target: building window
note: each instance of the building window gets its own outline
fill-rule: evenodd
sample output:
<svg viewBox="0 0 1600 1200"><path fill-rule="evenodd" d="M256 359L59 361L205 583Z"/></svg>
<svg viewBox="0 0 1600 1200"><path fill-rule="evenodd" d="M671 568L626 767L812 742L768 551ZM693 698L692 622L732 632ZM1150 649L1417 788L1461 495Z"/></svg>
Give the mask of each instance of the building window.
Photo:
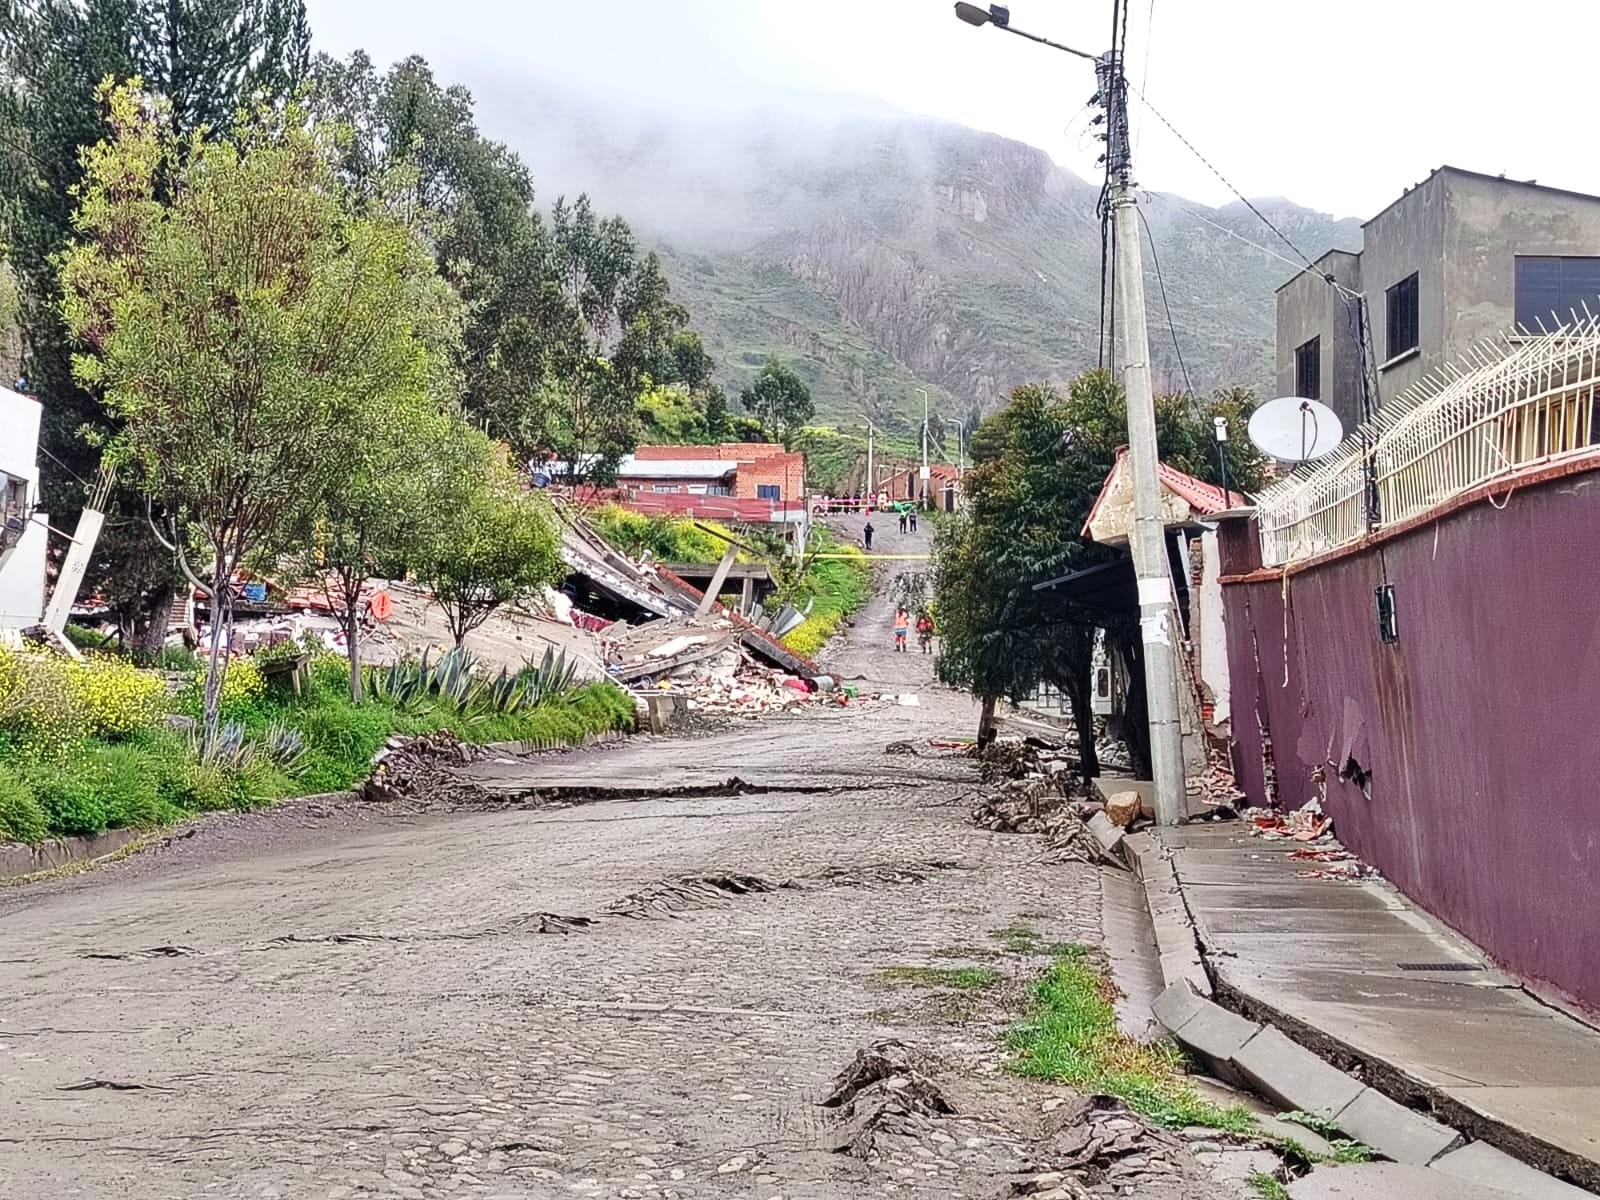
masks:
<svg viewBox="0 0 1600 1200"><path fill-rule="evenodd" d="M1600 257L1568 256L1519 256L1515 260L1515 321L1518 326L1532 332L1552 329L1572 323L1575 314L1580 318L1586 313L1600 316Z"/></svg>
<svg viewBox="0 0 1600 1200"><path fill-rule="evenodd" d="M733 496L733 490L731 486L723 484L709 485L705 490L707 495L714 496Z"/></svg>
<svg viewBox="0 0 1600 1200"><path fill-rule="evenodd" d="M1420 345L1418 276L1413 274L1387 289L1386 356L1391 359Z"/></svg>
<svg viewBox="0 0 1600 1200"><path fill-rule="evenodd" d="M756 490L757 494L757 498L762 499L775 501L781 499L781 489L779 485L773 484L758 484Z"/></svg>
<svg viewBox="0 0 1600 1200"><path fill-rule="evenodd" d="M1295 349L1295 395L1303 399L1320 400L1321 367L1320 362L1320 337L1314 337Z"/></svg>
<svg viewBox="0 0 1600 1200"><path fill-rule="evenodd" d="M676 484L664 484L658 483L653 486L653 491L657 493L676 494L681 490L680 485Z"/></svg>

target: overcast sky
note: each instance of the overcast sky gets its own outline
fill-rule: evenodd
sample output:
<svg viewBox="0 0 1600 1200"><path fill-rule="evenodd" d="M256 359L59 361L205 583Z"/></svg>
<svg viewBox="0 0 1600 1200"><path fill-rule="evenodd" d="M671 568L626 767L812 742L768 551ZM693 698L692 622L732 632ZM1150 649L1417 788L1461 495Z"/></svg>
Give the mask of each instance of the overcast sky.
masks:
<svg viewBox="0 0 1600 1200"><path fill-rule="evenodd" d="M1596 0L1554 0L1527 10L1438 0L1154 0L1130 0L1129 78L1247 196L1280 195L1339 216L1369 216L1442 163L1600 194L1600 156L1574 123L1592 112L1600 13ZM995 30L971 28L955 20L947 0L317 0L309 0L317 47L336 54L363 47L380 63L420 52L451 82L504 89L521 79L554 81L648 109L696 114L746 108L777 92L867 96L911 112L943 117L1033 143L1082 176L1099 175L1083 105L1094 89L1091 64ZM1233 199L1227 188L1135 101L1136 169L1140 184L1216 205ZM1104 0L1014 0L1012 25L1097 53L1110 42L1110 4Z"/></svg>

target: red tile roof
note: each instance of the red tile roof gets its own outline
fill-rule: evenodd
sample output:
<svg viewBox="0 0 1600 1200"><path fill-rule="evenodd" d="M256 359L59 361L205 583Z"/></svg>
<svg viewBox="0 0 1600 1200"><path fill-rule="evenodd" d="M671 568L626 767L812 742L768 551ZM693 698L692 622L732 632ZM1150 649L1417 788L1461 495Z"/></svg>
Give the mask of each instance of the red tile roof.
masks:
<svg viewBox="0 0 1600 1200"><path fill-rule="evenodd" d="M1206 482L1162 462L1158 466L1158 478L1162 486L1185 501L1200 516L1211 516L1249 503L1244 495ZM1082 527L1082 536L1087 537L1089 529L1108 493L1112 482L1130 449L1126 444L1118 448L1112 468L1108 474Z"/></svg>

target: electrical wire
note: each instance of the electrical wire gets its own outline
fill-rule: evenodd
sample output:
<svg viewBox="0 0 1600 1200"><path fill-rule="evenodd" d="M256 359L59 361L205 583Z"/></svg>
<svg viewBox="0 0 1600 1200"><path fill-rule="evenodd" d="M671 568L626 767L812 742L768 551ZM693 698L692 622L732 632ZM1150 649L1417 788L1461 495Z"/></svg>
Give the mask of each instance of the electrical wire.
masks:
<svg viewBox="0 0 1600 1200"><path fill-rule="evenodd" d="M1318 272L1315 263L1272 222L1187 138L1150 102L1141 89L1134 88L1141 101L1181 143L1227 187L1245 207L1261 221L1271 232L1300 258L1311 271Z"/></svg>
<svg viewBox="0 0 1600 1200"><path fill-rule="evenodd" d="M1164 310L1171 338L1185 384L1191 407L1195 407L1197 396L1184 359L1173 319L1154 237L1144 212L1136 205L1136 209L1151 249L1152 263L1155 269Z"/></svg>
<svg viewBox="0 0 1600 1200"><path fill-rule="evenodd" d="M1150 57L1153 40L1153 25L1155 0L1150 0L1145 37L1144 54L1141 75L1140 94L1148 86ZM1137 159L1142 137L1143 119L1134 134L1133 149L1134 157Z"/></svg>
<svg viewBox="0 0 1600 1200"><path fill-rule="evenodd" d="M41 442L36 448L84 487L88 489L93 486L67 464L55 455Z"/></svg>

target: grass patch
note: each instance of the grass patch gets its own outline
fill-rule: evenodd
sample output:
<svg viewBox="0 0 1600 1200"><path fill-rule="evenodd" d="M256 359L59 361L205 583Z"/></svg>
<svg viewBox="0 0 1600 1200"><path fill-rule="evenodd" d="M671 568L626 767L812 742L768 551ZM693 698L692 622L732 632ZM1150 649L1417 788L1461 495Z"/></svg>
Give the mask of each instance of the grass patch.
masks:
<svg viewBox="0 0 1600 1200"><path fill-rule="evenodd" d="M1035 988L1028 1016L1010 1031L1009 1042L1016 1054L1008 1066L1019 1074L1069 1085L1082 1091L1119 1096L1135 1111L1159 1124L1172 1128L1199 1125L1245 1134L1255 1131L1255 1121L1245 1107L1223 1108L1202 1098L1184 1076L1182 1054L1168 1042L1145 1046L1118 1030L1108 982L1077 953L1058 957Z"/></svg>
<svg viewBox="0 0 1600 1200"><path fill-rule="evenodd" d="M878 981L891 986L916 986L949 988L959 990L979 990L997 985L1001 978L998 972L988 968L974 967L953 967L893 966L878 972Z"/></svg>
<svg viewBox="0 0 1600 1200"><path fill-rule="evenodd" d="M848 557L813 561L790 600L800 610L811 604L809 615L802 624L784 636L783 641L791 650L808 657L813 657L837 631L847 617L861 607L871 595L870 563L860 548L830 541L825 544L826 552L843 554ZM824 538L825 534L819 529L814 536Z"/></svg>
<svg viewBox="0 0 1600 1200"><path fill-rule="evenodd" d="M1290 1200L1290 1195L1285 1185L1273 1175L1257 1173L1248 1177L1244 1183L1265 1200Z"/></svg>

